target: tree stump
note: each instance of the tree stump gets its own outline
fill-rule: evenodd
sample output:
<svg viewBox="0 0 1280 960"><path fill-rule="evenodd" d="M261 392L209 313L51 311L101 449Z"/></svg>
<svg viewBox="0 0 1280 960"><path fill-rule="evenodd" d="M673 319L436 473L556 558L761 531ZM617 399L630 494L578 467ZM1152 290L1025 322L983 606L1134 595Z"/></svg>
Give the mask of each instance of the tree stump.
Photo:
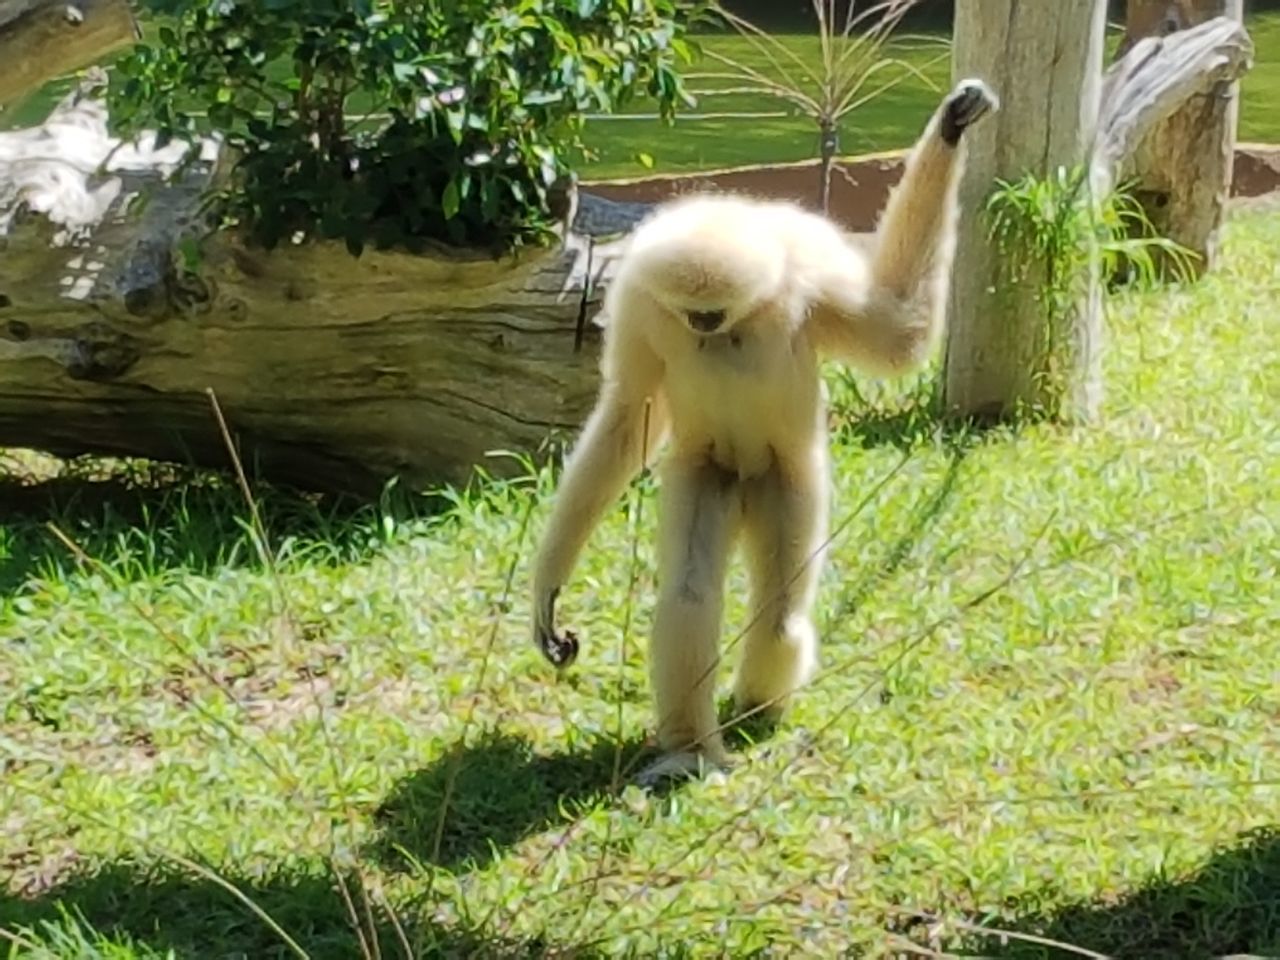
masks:
<svg viewBox="0 0 1280 960"><path fill-rule="evenodd" d="M1231 185L1239 109L1239 82L1225 79L1193 97L1146 135L1136 153L1130 168L1139 185L1135 193L1159 235L1167 237L1198 254L1192 268L1198 275L1213 269L1217 261L1220 231ZM1129 0L1123 50L1145 37L1167 36L1219 17L1242 21L1244 0Z"/></svg>
<svg viewBox="0 0 1280 960"><path fill-rule="evenodd" d="M1100 290L1095 280L1070 318L1071 329L1060 332L1067 347L1047 374L1045 312L1033 289L1009 286L988 235L986 204L996 179L1015 180L1029 172L1044 179L1061 166L1086 165L1094 200L1105 197L1122 177L1147 134L1194 98L1240 77L1251 65L1252 45L1240 21L1222 17L1166 36L1140 39L1102 76L1104 2L1090 0L958 0L954 66L958 75L985 75L1004 100L995 122L977 127L969 144L970 160L961 191L962 206L944 376L944 407L958 418L999 419L1030 408L1067 421L1088 421L1097 416L1102 396L1100 365L1103 339Z"/></svg>
<svg viewBox="0 0 1280 960"><path fill-rule="evenodd" d="M946 353L944 394L947 410L965 417L988 419L1014 414L1021 406L1043 407L1055 386L1036 374L1048 347L1035 288L1009 288L997 253L987 236L986 201L997 179L1014 180L1030 170L1045 177L1061 166L1070 168L1086 161L1099 112L1106 5L1104 0L957 0L953 61L955 77L983 76L1002 98L1000 113L968 134L969 157L961 192L962 214L954 275ZM1077 354L1069 365L1068 383L1060 387L1068 405L1087 410L1096 405L1099 359L1094 311L1087 311L1083 323L1073 332Z"/></svg>

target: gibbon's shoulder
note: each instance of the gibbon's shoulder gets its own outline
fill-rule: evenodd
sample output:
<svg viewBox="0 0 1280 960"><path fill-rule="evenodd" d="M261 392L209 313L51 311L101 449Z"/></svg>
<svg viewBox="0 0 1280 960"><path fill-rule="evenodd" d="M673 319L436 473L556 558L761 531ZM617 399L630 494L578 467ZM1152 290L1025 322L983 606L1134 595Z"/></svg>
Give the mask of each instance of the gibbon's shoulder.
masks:
<svg viewBox="0 0 1280 960"><path fill-rule="evenodd" d="M631 239L631 247L661 246L694 236L713 241L718 237L737 243L749 240L764 244L775 242L785 243L793 237L814 233L827 234L835 227L827 219L788 201L764 199L741 194L707 192L688 194L662 202L635 230Z"/></svg>

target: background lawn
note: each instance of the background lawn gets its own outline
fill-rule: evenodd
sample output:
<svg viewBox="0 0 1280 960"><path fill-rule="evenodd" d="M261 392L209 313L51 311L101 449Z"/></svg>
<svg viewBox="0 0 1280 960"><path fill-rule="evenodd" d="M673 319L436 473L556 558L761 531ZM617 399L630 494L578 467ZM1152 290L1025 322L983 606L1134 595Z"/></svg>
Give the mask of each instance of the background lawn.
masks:
<svg viewBox="0 0 1280 960"><path fill-rule="evenodd" d="M588 120L586 141L599 158L582 169L583 176L598 179L802 160L818 155L816 125L782 101L763 95L713 93L735 84L720 80L692 81L692 88L703 93L696 109L685 110L671 127L653 118L654 105L644 100L633 105L626 115ZM924 78L912 77L845 117L840 129L842 153L853 155L900 148L911 144L950 82L949 64L937 35L928 41L905 41L893 46L892 54L909 62L924 74ZM1244 81L1239 137L1242 141L1280 143L1280 10L1252 15L1247 23L1257 49L1255 66ZM763 52L759 45L736 35L714 35L699 38L703 46L772 77L781 78L777 64L804 83L802 72L790 58ZM0 129L37 124L74 81L67 79L53 83L38 95L0 115ZM809 63L818 61L818 39L812 34L778 36L797 58ZM720 71L722 66L705 59L697 70ZM636 160L641 153L654 158L652 170ZM1113 30L1108 38L1112 49L1119 41L1119 32ZM724 114L754 114L749 117L729 117Z"/></svg>
<svg viewBox="0 0 1280 960"><path fill-rule="evenodd" d="M653 156L657 172L670 173L744 165L789 162L818 156L817 126L782 102L767 96L701 96L697 109L682 114L670 128L655 120L598 119L588 122L588 143L601 157L584 175L598 178L644 176L648 171L634 160L641 152ZM856 155L910 146L950 82L950 65L945 57L937 63L937 46L914 43L895 46L892 54L913 63L928 79L912 77L846 117L840 127L842 153ZM1264 12L1250 17L1247 25L1256 47L1255 64L1243 82L1239 139L1248 142L1280 143L1280 12ZM779 73L756 45L736 35L703 38L703 45L773 77ZM795 54L808 62L817 62L818 42L814 36L779 37ZM764 113L785 112L792 116L737 119L702 114ZM724 81L702 81L691 84L698 91L725 87ZM799 73L792 60L776 57L793 74ZM1110 32L1109 48L1119 43L1120 32ZM707 62L698 69L719 70L719 66Z"/></svg>

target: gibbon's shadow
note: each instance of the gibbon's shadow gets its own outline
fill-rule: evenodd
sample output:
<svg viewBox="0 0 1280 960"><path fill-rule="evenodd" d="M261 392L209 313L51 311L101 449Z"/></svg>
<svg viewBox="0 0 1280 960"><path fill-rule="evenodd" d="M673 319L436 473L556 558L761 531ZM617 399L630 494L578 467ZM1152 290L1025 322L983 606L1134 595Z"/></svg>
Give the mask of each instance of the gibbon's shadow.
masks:
<svg viewBox="0 0 1280 960"><path fill-rule="evenodd" d="M941 414L940 400L935 394L910 400L903 407L887 409L871 407L838 412L833 434L836 439L868 449L890 446L907 453L917 448L926 440L940 439L951 453L965 453L983 444L1006 438L1022 425L1018 418L977 415L966 417L946 417Z"/></svg>
<svg viewBox="0 0 1280 960"><path fill-rule="evenodd" d="M964 945L980 956L1008 960L1067 960L1083 950L1121 960L1207 960L1211 958L1250 960L1280 957L1280 828L1273 826L1242 835L1234 845L1220 852L1188 878L1176 881L1155 880L1131 894L1106 902L1082 902L1048 914L1031 912L1013 921L994 925L1079 948L1074 952L1010 938L974 937ZM909 936L919 928L897 931Z"/></svg>
<svg viewBox="0 0 1280 960"><path fill-rule="evenodd" d="M888 547L879 563L866 567L859 578L843 589L828 619L828 623L834 623L855 613L902 569L927 531L938 522L953 497L961 468L969 449L968 445L958 445L949 449L946 472L931 495L917 508L906 530Z"/></svg>
<svg viewBox="0 0 1280 960"><path fill-rule="evenodd" d="M149 956L251 958L255 960L292 960L298 955L248 907L215 882L161 866L146 866L121 860L73 876L26 897L0 890L0 932L30 930L39 937L45 924L57 924L65 930L64 914L85 921L99 934L131 941L136 951L150 949ZM219 871L302 947L311 960L344 960L378 954L365 949L351 922L349 910L333 875L320 862L303 869L270 868L265 875L247 876ZM483 957L532 958L545 956L551 944L540 940L516 941L429 921L432 904L413 902L401 905L395 923L378 911L374 925L382 956L401 957L401 931L416 957ZM343 877L355 904L363 903L356 877ZM554 945L574 956L593 958L600 955L583 948Z"/></svg>
<svg viewBox="0 0 1280 960"><path fill-rule="evenodd" d="M606 737L587 744L582 750L540 756L524 738L496 733L470 745L457 744L435 763L398 781L375 814L380 833L367 852L373 860L391 870L409 869L414 861L452 868L479 868L527 836L566 824L563 808L586 807L607 795L613 783L619 741ZM653 752L639 739L623 740L620 748L622 783L631 782ZM446 811L441 828L441 810Z"/></svg>
<svg viewBox="0 0 1280 960"><path fill-rule="evenodd" d="M198 574L258 562L255 547L245 527L250 511L233 479L220 473L158 466L153 469L103 474L80 472L35 481L12 475L0 476L0 520L6 534L6 552L0 560L0 590L10 593L50 568L70 569L75 563L70 551L47 527L52 522L94 560L118 556L122 549L144 554L146 564L160 570L181 568ZM377 538L369 533L389 519L398 524L432 515L445 507L443 500L393 489L379 499L303 492L255 481L250 487L272 545L291 539L302 542L324 542L328 554L356 560L374 550Z"/></svg>

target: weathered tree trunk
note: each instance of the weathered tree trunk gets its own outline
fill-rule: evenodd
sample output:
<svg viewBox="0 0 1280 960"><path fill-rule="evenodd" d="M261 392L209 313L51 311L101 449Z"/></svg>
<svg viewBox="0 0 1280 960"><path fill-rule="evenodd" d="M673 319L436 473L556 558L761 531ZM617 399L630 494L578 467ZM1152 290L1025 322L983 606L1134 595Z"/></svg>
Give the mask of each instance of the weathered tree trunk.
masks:
<svg viewBox="0 0 1280 960"><path fill-rule="evenodd" d="M515 466L511 459L491 459L492 450L535 452L553 428L575 431L593 402L597 379L596 287L612 263L615 237L647 209L581 197L565 244L498 260L452 249L425 256L371 250L354 260L341 244L316 243L264 252L223 233L200 238L195 209L217 153L211 148L179 185L161 188L158 181L183 158L181 146L124 148L107 136L101 103L72 95L41 129L0 135L0 312L0 445L38 448L57 454L131 455L222 467L229 463L205 390L213 389L249 464L263 476L313 489L372 491L395 475L412 484L464 480L477 463L500 475ZM125 214L127 196L149 193L142 210ZM198 238L198 264L177 252Z"/></svg>
<svg viewBox="0 0 1280 960"><path fill-rule="evenodd" d="M1054 331L1038 298L1035 277L1026 285L1011 285L989 236L985 207L995 179L1015 180L1028 173L1047 178L1060 166L1086 165L1090 172L1088 202L1097 203L1114 188L1139 143L1156 126L1197 95L1241 76L1251 63L1252 45L1241 23L1224 17L1167 36L1140 40L1102 77L1104 3L1080 0L958 0L955 52L956 74L989 75L1005 103L995 122L975 128L961 198L963 203L944 376L944 406L950 414L965 418L1002 418L1024 409L1074 421L1095 418L1101 401L1100 365L1102 341L1101 297L1096 276L1086 283L1076 306L1065 319L1069 329Z"/></svg>
<svg viewBox="0 0 1280 960"><path fill-rule="evenodd" d="M1192 98L1145 137L1130 167L1139 184L1137 195L1158 233L1175 241L1199 255L1192 267L1198 274L1213 269L1217 260L1220 234L1225 207L1230 194L1239 107L1239 83L1224 80ZM1124 46L1130 46L1143 37L1166 36L1223 16L1240 21L1243 15L1243 0L1129 0Z"/></svg>
<svg viewBox="0 0 1280 960"><path fill-rule="evenodd" d="M994 119L971 130L967 171L961 188L962 218L954 276L944 384L945 407L964 417L989 418L1007 416L1023 408L1054 408L1086 416L1096 408L1099 392L1098 316L1096 310L1085 308L1071 336L1070 357L1052 379L1044 375L1049 333L1033 285L1012 287L1005 280L999 255L988 239L985 203L996 179L1016 180L1029 171L1046 178L1060 166L1071 167L1085 162L1096 126L1100 103L1106 0L957 0L953 61L956 76L982 76L993 85L1003 104Z"/></svg>
<svg viewBox="0 0 1280 960"><path fill-rule="evenodd" d="M7 104L52 79L82 67L136 40L139 34L128 0L0 0L0 106Z"/></svg>

